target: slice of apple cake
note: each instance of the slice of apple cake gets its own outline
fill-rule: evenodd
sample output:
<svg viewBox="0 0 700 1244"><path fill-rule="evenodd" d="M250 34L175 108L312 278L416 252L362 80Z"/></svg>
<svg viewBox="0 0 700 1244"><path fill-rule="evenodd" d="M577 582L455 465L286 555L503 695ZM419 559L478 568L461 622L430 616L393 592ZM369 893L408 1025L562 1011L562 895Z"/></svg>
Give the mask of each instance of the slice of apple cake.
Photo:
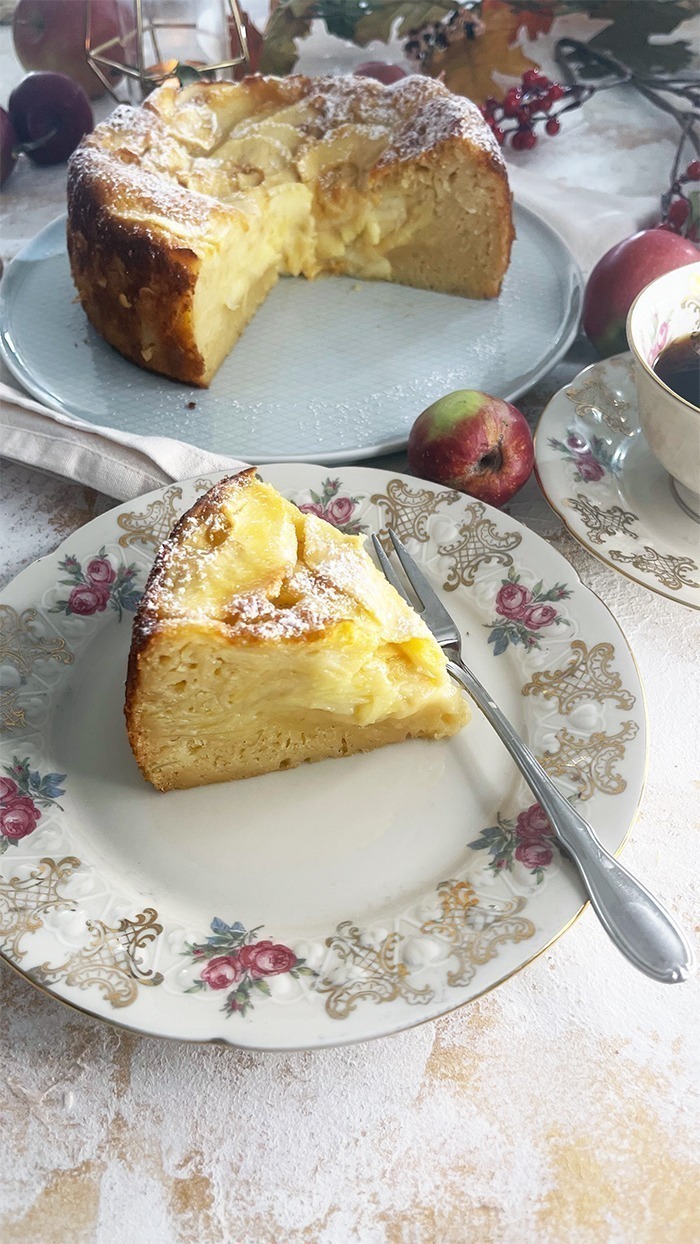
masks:
<svg viewBox="0 0 700 1244"><path fill-rule="evenodd" d="M409 738L441 738L455 734L470 718L467 702L448 677L444 655L423 622L386 581L364 549L361 537L345 535L315 515L303 513L249 469L220 482L186 513L159 551L135 620L129 663L125 713L132 750L145 777L161 791L247 777L326 758L345 756Z"/></svg>

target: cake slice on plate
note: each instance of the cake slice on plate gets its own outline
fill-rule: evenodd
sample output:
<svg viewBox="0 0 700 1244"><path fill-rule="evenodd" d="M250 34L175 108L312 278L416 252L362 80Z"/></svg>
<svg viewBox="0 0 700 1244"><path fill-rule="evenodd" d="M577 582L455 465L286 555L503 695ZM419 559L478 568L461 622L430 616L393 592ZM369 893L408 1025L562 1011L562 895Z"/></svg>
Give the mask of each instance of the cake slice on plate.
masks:
<svg viewBox="0 0 700 1244"><path fill-rule="evenodd" d="M344 756L414 737L439 738L455 734L470 718L465 699L448 678L445 658L425 624L386 581L364 549L362 538L343 534L315 515L303 513L249 469L216 485L185 514L159 551L135 620L129 663L125 712L130 743L144 776L161 791L253 776L315 760Z"/></svg>

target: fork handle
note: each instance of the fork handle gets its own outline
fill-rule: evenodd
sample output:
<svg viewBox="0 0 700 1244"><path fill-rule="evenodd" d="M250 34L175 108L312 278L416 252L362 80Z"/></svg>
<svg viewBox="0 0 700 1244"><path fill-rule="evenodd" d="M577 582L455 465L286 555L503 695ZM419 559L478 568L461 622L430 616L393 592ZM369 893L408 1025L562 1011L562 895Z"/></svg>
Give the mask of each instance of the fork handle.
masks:
<svg viewBox="0 0 700 1244"><path fill-rule="evenodd" d="M591 903L608 935L633 965L652 978L662 983L677 983L687 979L695 968L693 952L686 937L666 910L628 870L604 848L589 825L556 786L480 682L462 662L451 658L447 666L448 672L473 698L505 745L545 813L558 840L579 871Z"/></svg>

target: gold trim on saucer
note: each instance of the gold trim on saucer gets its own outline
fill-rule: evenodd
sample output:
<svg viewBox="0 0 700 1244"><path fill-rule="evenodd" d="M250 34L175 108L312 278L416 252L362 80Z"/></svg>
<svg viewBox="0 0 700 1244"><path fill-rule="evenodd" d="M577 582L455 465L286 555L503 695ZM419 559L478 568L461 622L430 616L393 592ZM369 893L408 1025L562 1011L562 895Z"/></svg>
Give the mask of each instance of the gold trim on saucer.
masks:
<svg viewBox="0 0 700 1244"><path fill-rule="evenodd" d="M575 541L600 561L629 580L659 595L693 610L700 610L700 601L679 598L677 592L683 588L700 588L700 583L689 579L690 572L700 569L692 558L660 553L648 544L627 553L622 549L613 549L605 546L604 539L620 536L639 541L640 533L628 529L634 521L644 525L643 518L616 505L605 508L579 491L576 496L554 499L543 480L541 464L545 457L541 451L544 436L543 423L552 405L560 396L572 403L575 385L585 373L609 367L624 369L632 382L632 357L624 353L587 365L571 385L562 387L549 401L540 415L534 435L534 474L543 496L552 510ZM584 531L572 523L570 510L578 514ZM626 569L627 564L640 572L636 575ZM579 409L574 407L572 417Z"/></svg>

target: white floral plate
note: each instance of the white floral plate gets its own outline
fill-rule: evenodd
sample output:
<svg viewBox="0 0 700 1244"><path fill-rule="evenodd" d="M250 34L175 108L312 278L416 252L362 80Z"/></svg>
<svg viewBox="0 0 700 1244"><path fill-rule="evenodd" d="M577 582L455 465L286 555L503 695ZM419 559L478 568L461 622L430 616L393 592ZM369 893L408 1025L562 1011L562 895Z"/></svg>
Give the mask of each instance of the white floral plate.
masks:
<svg viewBox="0 0 700 1244"><path fill-rule="evenodd" d="M608 565L656 592L691 607L700 608L700 524L679 500L668 474L652 454L641 430L637 410L633 356L623 353L585 368L573 381L554 396L540 418L535 440L536 473L545 497L578 541Z"/></svg>
<svg viewBox="0 0 700 1244"><path fill-rule="evenodd" d="M0 355L24 388L56 410L129 433L173 437L206 450L251 462L294 461L343 462L401 449L419 412L444 393L459 388L477 388L514 401L563 356L576 333L582 293L582 276L564 243L554 231L526 209L515 206L517 238L499 299L472 300L384 283L332 277L316 281L280 280L206 390L193 388L140 369L109 347L89 324L75 295L66 250L65 219L60 218L37 235L8 267L0 287Z"/></svg>
<svg viewBox="0 0 700 1244"><path fill-rule="evenodd" d="M503 981L552 942L580 912L583 892L554 846L541 812L481 714L453 741L413 741L362 756L321 763L242 782L159 795L142 780L128 746L121 710L133 611L159 542L213 478L173 485L103 514L9 584L0 602L0 657L4 735L0 782L0 950L30 980L89 1013L147 1033L266 1049L317 1047L389 1034L457 1007ZM553 548L513 519L459 494L375 470L346 467L335 480L319 467L285 464L261 472L295 502L312 507L348 531L385 531L389 522L402 535L464 630L467 658L550 772L584 808L609 850L619 849L634 818L643 785L646 731L642 692L633 657L613 617Z"/></svg>

